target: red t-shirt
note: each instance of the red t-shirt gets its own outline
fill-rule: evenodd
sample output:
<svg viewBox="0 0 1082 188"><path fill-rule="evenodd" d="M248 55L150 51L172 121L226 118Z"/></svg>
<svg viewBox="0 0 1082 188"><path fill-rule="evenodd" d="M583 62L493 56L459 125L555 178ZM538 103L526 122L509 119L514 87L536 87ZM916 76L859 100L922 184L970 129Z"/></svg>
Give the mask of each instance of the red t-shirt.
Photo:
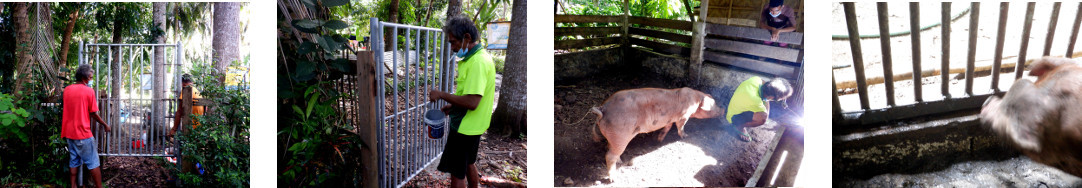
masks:
<svg viewBox="0 0 1082 188"><path fill-rule="evenodd" d="M96 101L94 89L82 84L72 84L65 88L63 95L62 129L61 136L68 139L79 140L93 137L91 130L90 113L98 111L98 107Z"/></svg>

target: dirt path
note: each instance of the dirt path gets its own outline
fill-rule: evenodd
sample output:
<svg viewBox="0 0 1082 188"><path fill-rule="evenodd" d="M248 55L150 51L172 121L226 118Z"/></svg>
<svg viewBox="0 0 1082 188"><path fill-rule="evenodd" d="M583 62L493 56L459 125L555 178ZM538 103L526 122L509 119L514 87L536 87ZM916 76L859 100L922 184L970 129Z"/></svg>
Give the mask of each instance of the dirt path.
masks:
<svg viewBox="0 0 1082 188"><path fill-rule="evenodd" d="M608 148L605 142L593 142L590 134L596 123L596 116L590 115L580 123L574 123L587 114L590 107L600 105L606 97L619 90L646 87L672 88L677 87L655 75L624 74L598 75L586 79L571 86L556 86L555 91L555 111L554 140L555 154L554 185L561 186L743 186L753 174L756 166L766 150L769 141L774 135L777 124L771 122L760 127L747 129L757 142L743 142L738 139L734 131L728 131L721 119L707 120L689 120L686 126L687 137L679 138L674 128L663 141L656 141L657 132L637 135L631 142L621 158L626 164L620 165L608 178L603 157ZM728 103L728 99L719 99L719 103ZM706 93L720 93L717 91L709 91Z"/></svg>
<svg viewBox="0 0 1082 188"><path fill-rule="evenodd" d="M170 187L175 185L167 181L171 173L169 168L165 164L173 165L163 161L162 159L154 157L108 157L104 162L102 168L102 180L104 185L110 187Z"/></svg>
<svg viewBox="0 0 1082 188"><path fill-rule="evenodd" d="M495 139L486 134L482 138L478 156L478 160L475 164L483 180L482 187L513 187L511 183L490 183L493 181L500 181L515 182L524 184L527 183L526 162L526 140L502 139ZM447 187L450 183L448 179L450 175L446 173L436 170L440 159L436 157L435 161L407 183L404 187Z"/></svg>

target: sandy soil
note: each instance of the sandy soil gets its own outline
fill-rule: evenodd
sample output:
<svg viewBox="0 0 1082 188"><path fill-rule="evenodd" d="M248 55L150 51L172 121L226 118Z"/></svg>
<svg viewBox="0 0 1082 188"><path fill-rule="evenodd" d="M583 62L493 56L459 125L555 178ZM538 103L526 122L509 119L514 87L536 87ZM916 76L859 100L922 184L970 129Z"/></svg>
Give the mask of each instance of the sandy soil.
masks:
<svg viewBox="0 0 1082 188"><path fill-rule="evenodd" d="M590 134L596 123L596 117L592 115L585 116L585 120L575 123L587 114L590 107L600 105L606 97L619 90L646 87L673 88L677 86L667 82L656 75L640 75L624 73L615 73L604 75L596 75L573 85L563 86L556 86L555 90L554 185L559 186L743 186L754 173L755 167L766 151L768 143L776 133L777 124L772 122L760 127L747 129L757 142L741 142L734 132L727 128L721 119L703 120L691 119L686 126L687 137L681 138L677 136L676 129L671 129L664 141L656 141L658 132L641 134L634 138L621 158L625 163L620 165L612 172L607 172L603 157L608 148L606 142L593 142ZM719 100L719 103L727 103L727 100Z"/></svg>

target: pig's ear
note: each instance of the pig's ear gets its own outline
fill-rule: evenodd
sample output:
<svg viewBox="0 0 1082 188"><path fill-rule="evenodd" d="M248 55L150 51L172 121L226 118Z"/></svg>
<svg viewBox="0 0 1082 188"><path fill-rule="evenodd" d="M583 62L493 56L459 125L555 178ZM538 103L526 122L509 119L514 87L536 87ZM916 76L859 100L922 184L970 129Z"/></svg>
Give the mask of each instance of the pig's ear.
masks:
<svg viewBox="0 0 1082 188"><path fill-rule="evenodd" d="M1024 149L1035 151L1040 151L1040 146L1038 140L1038 134L1045 119L1044 117L1048 117L1057 115L1055 108L1058 104L1048 100L1049 94L1043 90L1034 86L1032 82L1024 79L1017 80L1002 100L994 101L990 102L985 108L994 108L981 111L982 121L990 123L991 129L1001 135L1009 137L1014 143Z"/></svg>
<svg viewBox="0 0 1082 188"><path fill-rule="evenodd" d="M702 102L703 103L700 103L699 107L701 110L708 111L714 110L714 108L717 108L715 104L714 98L704 95Z"/></svg>
<svg viewBox="0 0 1082 188"><path fill-rule="evenodd" d="M1060 66L1067 65L1076 65L1076 63L1073 59L1054 57L1043 57L1045 58L1036 59L1030 66L1030 73L1027 75L1041 77L1048 72Z"/></svg>

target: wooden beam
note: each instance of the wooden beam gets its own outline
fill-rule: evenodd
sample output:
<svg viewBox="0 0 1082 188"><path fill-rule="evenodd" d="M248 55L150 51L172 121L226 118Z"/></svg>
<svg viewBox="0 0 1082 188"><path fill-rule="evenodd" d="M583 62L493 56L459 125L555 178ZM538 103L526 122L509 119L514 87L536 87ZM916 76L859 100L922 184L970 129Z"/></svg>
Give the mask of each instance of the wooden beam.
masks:
<svg viewBox="0 0 1082 188"><path fill-rule="evenodd" d="M709 61L741 68L758 72L769 74L774 76L795 79L793 74L795 67L768 62L734 56L732 55L704 50L703 56L705 61Z"/></svg>
<svg viewBox="0 0 1082 188"><path fill-rule="evenodd" d="M799 62L798 56L801 50L795 49L778 47L760 44L720 39L705 39L705 45L707 48L731 52L746 54L775 59L790 62Z"/></svg>
<svg viewBox="0 0 1082 188"><path fill-rule="evenodd" d="M769 41L771 38L771 34L767 30L759 28L732 26L707 23L706 32L710 34L738 38L744 38L765 41ZM799 45L802 45L803 34L799 32L785 32L779 34L779 38L777 42Z"/></svg>
<svg viewBox="0 0 1082 188"><path fill-rule="evenodd" d="M849 112L843 112L843 119L839 124L847 127L876 124L891 121L905 120L906 119L950 112L977 109L981 108L987 98L996 94L985 94L962 98L950 98L945 100L935 101L905 105L882 109L877 109Z"/></svg>
<svg viewBox="0 0 1082 188"><path fill-rule="evenodd" d="M656 52L680 55L681 56L685 56L690 55L691 49L687 47L678 46L674 45L657 42L651 41L635 38L630 38L631 44L649 48Z"/></svg>
<svg viewBox="0 0 1082 188"><path fill-rule="evenodd" d="M357 74L357 94L353 99L358 102L359 116L359 124L357 128L363 144L361 148L361 163L368 168L365 168L362 173L364 187L369 188L374 188L379 187L379 160L378 137L380 117L377 117L377 111L383 109L377 109L377 87L375 75L377 64L374 59L374 51L358 51L356 64Z"/></svg>
<svg viewBox="0 0 1082 188"><path fill-rule="evenodd" d="M555 15L553 19L555 23L617 23L621 21L621 16L610 16L588 15Z"/></svg>
<svg viewBox="0 0 1082 188"><path fill-rule="evenodd" d="M574 49L588 47L606 45L615 44L619 44L621 37L606 37L604 38L595 38L576 40L559 40L554 42L554 49Z"/></svg>
<svg viewBox="0 0 1082 188"><path fill-rule="evenodd" d="M663 19L634 16L631 16L629 19L631 24L641 24L639 25L658 27L674 29L691 31L693 26L692 22L688 21Z"/></svg>
<svg viewBox="0 0 1082 188"><path fill-rule="evenodd" d="M609 36L613 35L620 34L620 27L555 27L554 31L554 35L558 37L561 36Z"/></svg>
<svg viewBox="0 0 1082 188"><path fill-rule="evenodd" d="M628 32L633 35L637 35L642 36L657 38L668 40L676 42L688 43L692 43L692 36L668 32L647 29L630 27Z"/></svg>

